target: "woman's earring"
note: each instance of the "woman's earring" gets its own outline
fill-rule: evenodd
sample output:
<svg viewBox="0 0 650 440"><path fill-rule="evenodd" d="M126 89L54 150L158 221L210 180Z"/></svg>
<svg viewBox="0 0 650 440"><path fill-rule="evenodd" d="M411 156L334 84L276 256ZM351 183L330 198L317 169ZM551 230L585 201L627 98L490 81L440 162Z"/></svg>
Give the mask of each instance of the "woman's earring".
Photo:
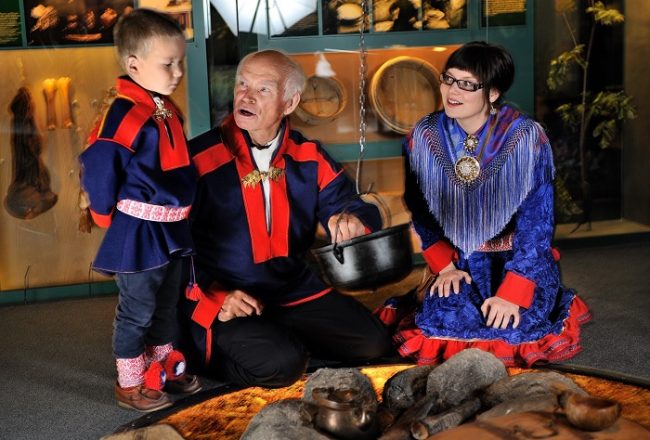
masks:
<svg viewBox="0 0 650 440"><path fill-rule="evenodd" d="M497 114L497 110L494 106L492 102L490 104L491 109L490 107L490 115L495 115Z"/></svg>

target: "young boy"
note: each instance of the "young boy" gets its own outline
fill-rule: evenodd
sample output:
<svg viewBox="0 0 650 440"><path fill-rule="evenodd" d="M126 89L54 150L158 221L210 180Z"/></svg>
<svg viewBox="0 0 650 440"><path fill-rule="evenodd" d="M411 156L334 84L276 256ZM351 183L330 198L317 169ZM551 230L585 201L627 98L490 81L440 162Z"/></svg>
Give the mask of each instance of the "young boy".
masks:
<svg viewBox="0 0 650 440"><path fill-rule="evenodd" d="M90 137L88 147L80 156L82 167L82 185L89 196L91 213L96 224L108 229L92 266L95 270L115 276L119 291L113 335L113 351L116 358L117 374L115 393L118 405L146 412L158 410L169 406L173 403L165 392L192 393L199 391L201 387L197 377L186 373L184 356L172 347L176 332L176 307L181 285L181 260L192 252L193 247L187 218L196 190L196 171L191 163L179 111L167 97L176 89L184 73L185 40L181 29L173 20L159 13L144 9L137 9L121 18L115 28L114 37L120 63L126 74L117 80L117 96Z"/></svg>

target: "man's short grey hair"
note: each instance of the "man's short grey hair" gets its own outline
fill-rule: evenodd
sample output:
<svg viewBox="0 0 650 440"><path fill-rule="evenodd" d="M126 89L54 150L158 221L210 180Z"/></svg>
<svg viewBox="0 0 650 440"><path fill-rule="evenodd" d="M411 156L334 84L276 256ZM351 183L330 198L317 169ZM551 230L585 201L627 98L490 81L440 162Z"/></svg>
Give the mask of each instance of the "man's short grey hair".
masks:
<svg viewBox="0 0 650 440"><path fill-rule="evenodd" d="M301 66L294 61L286 54L277 50L269 49L251 53L245 56L239 63L236 74L237 78L243 65L252 59L261 57L270 60L285 79L283 86L283 100L288 101L296 94L301 95L306 82L306 78Z"/></svg>

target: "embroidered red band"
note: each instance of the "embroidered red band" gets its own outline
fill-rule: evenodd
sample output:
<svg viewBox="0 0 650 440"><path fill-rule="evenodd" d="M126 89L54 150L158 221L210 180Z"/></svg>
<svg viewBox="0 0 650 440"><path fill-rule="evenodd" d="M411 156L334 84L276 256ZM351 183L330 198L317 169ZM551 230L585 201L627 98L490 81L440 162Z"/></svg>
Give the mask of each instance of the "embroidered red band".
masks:
<svg viewBox="0 0 650 440"><path fill-rule="evenodd" d="M535 282L513 272L508 271L505 276L495 295L496 296L525 308L530 308L534 298L534 293L536 286Z"/></svg>
<svg viewBox="0 0 650 440"><path fill-rule="evenodd" d="M440 240L422 251L422 255L429 266L434 273L438 273L453 261L457 261L458 257L455 249L445 240Z"/></svg>
<svg viewBox="0 0 650 440"><path fill-rule="evenodd" d="M483 252L498 252L512 250L513 237L514 233L510 233L501 237L495 238L487 241L480 246L476 251Z"/></svg>
<svg viewBox="0 0 650 440"><path fill-rule="evenodd" d="M118 210L130 216L149 221L162 222L176 222L186 219L189 215L191 206L181 207L168 207L150 204L127 199L119 201L116 206Z"/></svg>

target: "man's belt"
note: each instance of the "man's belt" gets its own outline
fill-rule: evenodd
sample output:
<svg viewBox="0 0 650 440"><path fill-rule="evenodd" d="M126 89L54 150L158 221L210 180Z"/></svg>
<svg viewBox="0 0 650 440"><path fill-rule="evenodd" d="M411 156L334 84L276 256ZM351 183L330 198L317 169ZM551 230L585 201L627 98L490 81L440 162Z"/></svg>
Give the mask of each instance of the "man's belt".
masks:
<svg viewBox="0 0 650 440"><path fill-rule="evenodd" d="M130 216L149 221L160 222L175 222L183 220L188 217L191 206L181 207L168 207L159 205L155 205L127 199L119 200L116 207L121 212Z"/></svg>

